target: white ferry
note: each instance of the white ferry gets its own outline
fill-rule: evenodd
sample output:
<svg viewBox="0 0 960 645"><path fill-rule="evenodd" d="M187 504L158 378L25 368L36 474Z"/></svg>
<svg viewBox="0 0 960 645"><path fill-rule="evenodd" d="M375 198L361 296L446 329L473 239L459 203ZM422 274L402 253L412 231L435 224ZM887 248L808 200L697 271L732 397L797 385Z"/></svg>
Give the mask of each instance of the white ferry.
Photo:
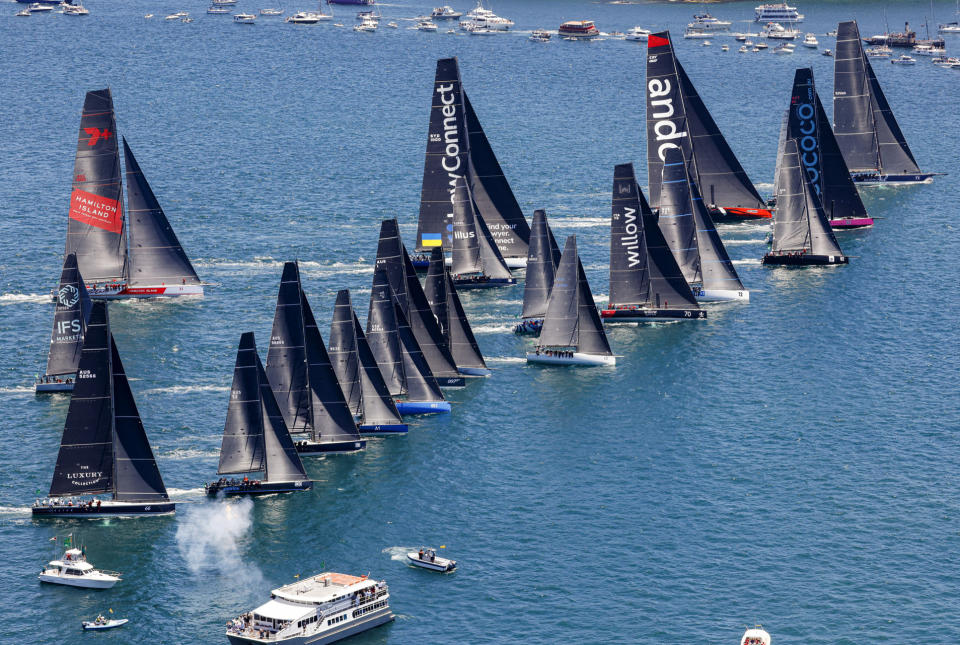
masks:
<svg viewBox="0 0 960 645"><path fill-rule="evenodd" d="M233 645L249 645L267 643L287 643L291 645L322 645L335 642L391 621L395 618L389 606L389 592L386 582L346 574L327 572L272 590L269 602L229 622L226 635Z"/></svg>
<svg viewBox="0 0 960 645"><path fill-rule="evenodd" d="M777 3L773 4L766 4L755 7L755 22L800 22L804 20L804 15L798 13L797 8L789 6L787 3Z"/></svg>

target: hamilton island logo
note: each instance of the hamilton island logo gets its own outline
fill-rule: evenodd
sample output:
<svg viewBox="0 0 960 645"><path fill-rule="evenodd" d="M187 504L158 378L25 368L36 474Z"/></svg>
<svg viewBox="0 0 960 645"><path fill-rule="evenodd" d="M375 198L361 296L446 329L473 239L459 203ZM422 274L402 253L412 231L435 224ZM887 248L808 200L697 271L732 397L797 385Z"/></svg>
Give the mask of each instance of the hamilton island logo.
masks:
<svg viewBox="0 0 960 645"><path fill-rule="evenodd" d="M58 303L65 307L72 307L80 300L80 293L78 288L69 284L62 286L58 292Z"/></svg>

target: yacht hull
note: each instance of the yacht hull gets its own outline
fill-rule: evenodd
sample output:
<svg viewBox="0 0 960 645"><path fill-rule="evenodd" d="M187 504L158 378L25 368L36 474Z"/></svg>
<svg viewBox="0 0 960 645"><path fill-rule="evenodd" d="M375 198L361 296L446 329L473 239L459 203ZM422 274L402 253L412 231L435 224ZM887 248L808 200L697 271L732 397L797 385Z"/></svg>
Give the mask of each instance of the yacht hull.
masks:
<svg viewBox="0 0 960 645"><path fill-rule="evenodd" d="M409 429L407 424L384 424L380 425L357 425L362 436L384 436L400 434L406 434Z"/></svg>
<svg viewBox="0 0 960 645"><path fill-rule="evenodd" d="M761 264L776 266L820 266L848 264L850 259L845 256L833 256L806 254L788 255L776 255L771 253L764 256Z"/></svg>
<svg viewBox="0 0 960 645"><path fill-rule="evenodd" d="M411 262L415 269L419 271L426 271L429 267L429 255L419 254L411 258ZM527 257L505 257L504 259L507 267L513 270L518 269L525 268L527 264ZM445 264L452 267L452 257L445 257Z"/></svg>
<svg viewBox="0 0 960 645"><path fill-rule="evenodd" d="M831 228L835 230L845 230L861 228L873 226L874 222L873 218L850 218L846 219L834 219L829 221Z"/></svg>
<svg viewBox="0 0 960 645"><path fill-rule="evenodd" d="M454 279L454 283L458 291L470 289L479 289L494 288L512 286L516 284L516 279L512 278L488 278L477 280L469 280Z"/></svg>
<svg viewBox="0 0 960 645"><path fill-rule="evenodd" d="M451 377L447 377L435 376L438 385L443 388L456 388L465 387L466 383L465 378L461 376Z"/></svg>
<svg viewBox="0 0 960 645"><path fill-rule="evenodd" d="M489 368L471 367L458 367L458 371L462 374L473 377L487 377L491 376L492 372Z"/></svg>
<svg viewBox="0 0 960 645"><path fill-rule="evenodd" d="M755 209L735 207L711 207L710 214L714 222L729 223L743 221L772 219L772 212L768 209Z"/></svg>
<svg viewBox="0 0 960 645"><path fill-rule="evenodd" d="M874 185L901 185L924 184L932 183L934 177L941 173L898 174L884 174L873 172L875 173L851 173L851 178L855 183L867 186Z"/></svg>
<svg viewBox="0 0 960 645"><path fill-rule="evenodd" d="M74 383L59 382L45 383L39 382L35 384L35 391L37 394L63 392L72 392Z"/></svg>
<svg viewBox="0 0 960 645"><path fill-rule="evenodd" d="M110 501L98 506L32 506L32 515L36 518L61 517L82 518L95 518L125 516L147 516L173 514L175 510L175 504L171 502L153 503L114 502Z"/></svg>
<svg viewBox="0 0 960 645"><path fill-rule="evenodd" d="M348 623L323 635L296 636L278 640L272 638L270 642L285 645L324 645L338 641L390 622L395 619L392 611L388 608L383 609ZM262 645L266 641L253 637L246 637L242 635L231 633L226 633L231 645Z"/></svg>
<svg viewBox="0 0 960 645"><path fill-rule="evenodd" d="M695 298L699 301L709 302L714 301L749 301L749 291L745 290L731 290L695 288L693 291Z"/></svg>
<svg viewBox="0 0 960 645"><path fill-rule="evenodd" d="M167 297L190 296L204 296L204 291L203 285L168 285L146 286L125 286L115 290L86 285L91 299L114 300L121 299Z"/></svg>
<svg viewBox="0 0 960 645"><path fill-rule="evenodd" d="M51 584L56 584L80 588L95 589L110 589L120 580L116 579L86 579L81 576L68 576L50 575L43 573L38 576L39 581Z"/></svg>
<svg viewBox="0 0 960 645"><path fill-rule="evenodd" d="M601 310L601 320L605 323L638 322L655 322L665 320L681 320L706 319L708 313L702 309L671 309L638 308L630 309Z"/></svg>
<svg viewBox="0 0 960 645"><path fill-rule="evenodd" d="M528 352L526 355L527 362L550 365L596 366L615 366L616 360L614 356L607 356L574 352L570 355L563 356L554 354L548 355L544 353Z"/></svg>
<svg viewBox="0 0 960 645"><path fill-rule="evenodd" d="M228 496L248 495L252 496L312 490L313 482L309 480L303 481L273 482L249 482L245 484L226 485L211 484L206 487L206 494L211 497L221 493Z"/></svg>
<svg viewBox="0 0 960 645"><path fill-rule="evenodd" d="M322 443L310 441L301 441L295 442L295 446L298 453L306 455L329 453L339 453L354 452L365 449L366 441L362 440L350 440L348 441L326 442Z"/></svg>
<svg viewBox="0 0 960 645"><path fill-rule="evenodd" d="M430 402L404 401L396 401L396 406L401 415L432 414L447 412L451 412L451 407L450 403L446 401Z"/></svg>

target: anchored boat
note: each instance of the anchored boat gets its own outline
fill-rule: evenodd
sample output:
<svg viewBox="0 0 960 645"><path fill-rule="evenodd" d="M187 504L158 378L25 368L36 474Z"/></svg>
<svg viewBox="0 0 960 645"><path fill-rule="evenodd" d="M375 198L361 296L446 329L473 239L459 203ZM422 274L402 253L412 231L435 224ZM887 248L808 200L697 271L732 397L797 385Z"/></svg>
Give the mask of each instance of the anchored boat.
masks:
<svg viewBox="0 0 960 645"><path fill-rule="evenodd" d="M70 401L49 496L34 503L32 513L34 517L93 517L172 514L176 505L170 502L142 423L110 329L106 302L96 300L92 306L77 370L77 379ZM111 500L80 497L110 492Z"/></svg>
<svg viewBox="0 0 960 645"><path fill-rule="evenodd" d="M943 173L923 172L919 167L908 145L867 57L864 53L856 21L845 21L838 24L834 74L834 133L854 182L867 185L892 185L930 183L933 177Z"/></svg>
<svg viewBox="0 0 960 645"><path fill-rule="evenodd" d="M577 252L576 235L571 235L567 239L555 277L536 350L525 355L528 362L559 365L614 366L615 362Z"/></svg>
<svg viewBox="0 0 960 645"><path fill-rule="evenodd" d="M220 459L217 474L222 475L246 474L242 479L222 479L204 486L208 495L258 495L308 490L312 487L279 408L259 357L253 331L242 334L239 344L220 453ZM264 473L262 479L246 476L258 472Z"/></svg>
<svg viewBox="0 0 960 645"><path fill-rule="evenodd" d="M110 89L87 92L79 131L67 231L66 254L76 254L79 269L85 280L91 297L103 299L138 298L203 294L203 286L124 138L127 187L127 213L125 218L122 205L122 185L114 108Z"/></svg>
<svg viewBox="0 0 960 645"><path fill-rule="evenodd" d="M676 58L669 31L649 35L647 63L647 158L650 204L655 210L659 208L661 196L661 171L666 149L679 147L690 166L691 181L698 187L715 221L738 221L770 218L771 214L723 136L680 63Z"/></svg>
<svg viewBox="0 0 960 645"><path fill-rule="evenodd" d="M58 289L56 293L56 307L46 370L43 376L38 378L35 384L36 393L59 392L68 392L73 390L77 366L82 351L84 335L92 304L91 300L77 266L76 255L71 253L65 257Z"/></svg>
<svg viewBox="0 0 960 645"><path fill-rule="evenodd" d="M407 558L409 563L414 566L444 573L452 572L456 569L457 565L456 561L437 556L435 550L429 548L425 549L421 548L418 552L407 552Z"/></svg>
<svg viewBox="0 0 960 645"><path fill-rule="evenodd" d="M438 59L437 64L424 166L416 250L419 255L414 261L417 268L427 268L429 261L425 254L438 246L447 252L451 251L454 235L450 193L451 180L465 181L469 186L472 198L471 206L481 217L508 267L515 268L525 266L530 234L530 229L466 93L462 88L457 58Z"/></svg>
<svg viewBox="0 0 960 645"><path fill-rule="evenodd" d="M433 375L441 387L464 387L465 380L458 370L458 366L443 339L442 333L399 234L397 219L382 220L377 253L376 266L384 269L397 302L399 303Z"/></svg>
<svg viewBox="0 0 960 645"><path fill-rule="evenodd" d="M404 424L368 344L353 307L349 290L340 290L337 295L329 340L329 352L332 364L351 411L358 422L358 429L362 435L385 435L406 433L409 427Z"/></svg>
<svg viewBox="0 0 960 645"><path fill-rule="evenodd" d="M802 168L796 139L787 138L781 147L777 185L777 203L774 219L772 250L764 256L762 263L766 265L799 266L848 264L849 260L842 252L826 217L818 195L812 185L807 172Z"/></svg>
<svg viewBox="0 0 960 645"><path fill-rule="evenodd" d="M384 268L375 268L366 331L367 339L385 380L390 393L394 397L398 411L402 414L429 414L451 411L450 403L446 401L411 331L401 308L394 306L395 298Z"/></svg>
<svg viewBox="0 0 960 645"><path fill-rule="evenodd" d="M609 298L608 307L600 312L603 322L651 322L676 319L705 319L708 313L699 306L658 226L658 217L652 211L643 196L636 181L633 164L622 164L615 167L614 176L611 224ZM666 217L665 205L661 210Z"/></svg>
<svg viewBox="0 0 960 645"><path fill-rule="evenodd" d="M874 221L868 214L850 174L815 87L812 67L796 69L788 116L784 136L796 140L802 151L801 163L819 197L830 224L833 229L851 229L872 226Z"/></svg>
<svg viewBox="0 0 960 645"><path fill-rule="evenodd" d="M366 442L362 440L335 373L312 311L301 284L298 263L286 261L282 274L266 367L266 374L287 427L291 433L308 433L309 439L296 441L297 452L307 454L356 451L365 448Z"/></svg>
<svg viewBox="0 0 960 645"><path fill-rule="evenodd" d="M442 250L436 247L432 252L424 290L431 311L440 328L442 345L452 356L460 373L464 375L486 377L492 373L487 367L462 305L451 276L445 264Z"/></svg>
<svg viewBox="0 0 960 645"><path fill-rule="evenodd" d="M685 278L690 285L696 298L702 301L749 301L749 291L744 288L718 234L696 184L693 180L681 148L665 148L661 174L661 197L659 217L659 226L670 249L673 253Z"/></svg>
<svg viewBox="0 0 960 645"><path fill-rule="evenodd" d="M521 322L516 325L514 332L518 334L539 335L553 283L556 270L560 260L561 253L551 230L544 210L539 209L534 212L525 280Z"/></svg>

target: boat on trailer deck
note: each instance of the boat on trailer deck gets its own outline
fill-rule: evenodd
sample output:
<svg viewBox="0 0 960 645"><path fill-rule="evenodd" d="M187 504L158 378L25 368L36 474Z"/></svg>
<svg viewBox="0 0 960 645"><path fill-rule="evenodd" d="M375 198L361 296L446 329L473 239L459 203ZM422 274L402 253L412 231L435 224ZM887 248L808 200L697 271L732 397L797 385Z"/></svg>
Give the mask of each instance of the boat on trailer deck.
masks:
<svg viewBox="0 0 960 645"><path fill-rule="evenodd" d="M291 438L259 357L253 332L243 333L239 343L222 442L218 470L219 476L263 472L263 479L222 479L204 486L208 495L259 495L310 490L312 486Z"/></svg>
<svg viewBox="0 0 960 645"><path fill-rule="evenodd" d="M571 235L567 239L556 273L538 343L534 352L528 352L526 356L527 362L557 365L604 366L614 366L616 360L611 350L577 252L576 235Z"/></svg>
<svg viewBox="0 0 960 645"><path fill-rule="evenodd" d="M777 190L777 204L774 219L772 250L763 257L762 263L766 265L787 266L817 266L846 264L850 261L842 252L826 217L818 195L812 186L807 171L801 167L797 139L787 138L783 143L779 152Z"/></svg>
<svg viewBox="0 0 960 645"><path fill-rule="evenodd" d="M96 300L92 306L77 370L79 375L69 405L49 496L34 503L31 514L35 517L97 517L172 514L176 505L170 501L155 460L117 349L111 334L106 302ZM77 496L111 493L112 500L82 499Z"/></svg>
<svg viewBox="0 0 960 645"><path fill-rule="evenodd" d="M681 319L705 319L707 314L698 304L662 234L657 223L658 218L652 211L640 191L632 164L622 164L615 167L614 174L611 221L609 299L608 307L599 312L604 323L632 322L652 322ZM661 212L669 208L665 201ZM668 166L664 164L664 173L668 173Z"/></svg>
<svg viewBox="0 0 960 645"><path fill-rule="evenodd" d="M514 328L515 333L523 335L539 335L541 330L556 270L560 260L561 253L548 223L545 210L539 209L534 212L527 262L521 320Z"/></svg>
<svg viewBox="0 0 960 645"><path fill-rule="evenodd" d="M286 262L282 274L266 367L266 374L290 434L307 433L309 438L295 441L296 450L302 454L313 454L356 451L365 448L366 443L361 437L346 401L307 298L303 291L297 262Z"/></svg>

